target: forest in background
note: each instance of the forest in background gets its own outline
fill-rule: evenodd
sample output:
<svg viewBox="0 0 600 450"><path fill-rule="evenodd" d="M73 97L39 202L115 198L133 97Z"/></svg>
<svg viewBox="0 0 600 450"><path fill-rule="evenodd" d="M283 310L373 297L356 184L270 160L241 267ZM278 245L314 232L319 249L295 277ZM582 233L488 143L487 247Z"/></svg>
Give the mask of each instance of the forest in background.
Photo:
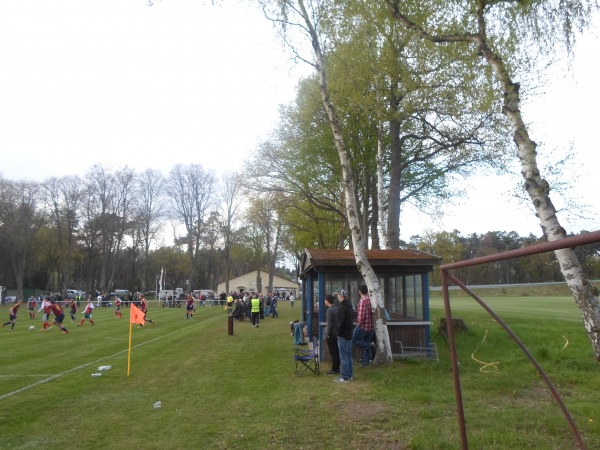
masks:
<svg viewBox="0 0 600 450"><path fill-rule="evenodd" d="M347 226L342 217L334 215L313 227L286 196L260 194L245 187L242 176L234 174L219 180L197 165L175 166L169 178L156 171L136 172L127 168L112 170L95 165L85 177L72 176L50 179L39 183L0 179L0 284L13 289L25 288L59 292L65 289L110 291L117 289L148 291L154 290L162 269L165 275L163 287L192 289L215 289L218 282L253 271L258 267L271 268L272 273L295 279L298 262L304 248L346 248L349 241ZM515 232L495 231L479 234L462 235L459 230L427 233L401 242L403 247L413 248L439 256L447 263L515 249L542 242L542 238L533 235L521 236ZM467 284L506 284L563 281L553 252L457 270L456 275ZM600 278L600 243L576 248L579 258L591 278ZM431 285L439 285L439 273L434 269ZM180 177L184 182L174 184L173 177ZM324 235L331 238L321 245Z"/></svg>

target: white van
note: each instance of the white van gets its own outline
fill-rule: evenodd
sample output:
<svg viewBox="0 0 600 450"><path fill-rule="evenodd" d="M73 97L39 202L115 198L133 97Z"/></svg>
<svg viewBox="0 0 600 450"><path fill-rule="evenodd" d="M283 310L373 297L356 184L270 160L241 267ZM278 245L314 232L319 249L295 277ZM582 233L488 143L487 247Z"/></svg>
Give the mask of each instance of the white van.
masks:
<svg viewBox="0 0 600 450"><path fill-rule="evenodd" d="M212 290L202 289L200 290L194 290L193 293L194 298L199 299L201 295L205 296L207 300L209 299L213 299L214 297L214 293Z"/></svg>
<svg viewBox="0 0 600 450"><path fill-rule="evenodd" d="M128 290L124 289L115 289L114 294L120 298L126 300L128 300L130 292Z"/></svg>

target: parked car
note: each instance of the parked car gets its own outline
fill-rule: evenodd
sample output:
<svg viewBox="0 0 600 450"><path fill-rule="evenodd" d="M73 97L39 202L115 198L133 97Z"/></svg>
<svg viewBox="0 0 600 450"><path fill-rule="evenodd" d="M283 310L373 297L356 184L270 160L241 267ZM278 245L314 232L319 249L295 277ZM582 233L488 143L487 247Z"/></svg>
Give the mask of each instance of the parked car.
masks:
<svg viewBox="0 0 600 450"><path fill-rule="evenodd" d="M67 289L65 290L66 296L67 298L72 299L79 295L79 291L71 289Z"/></svg>
<svg viewBox="0 0 600 450"><path fill-rule="evenodd" d="M109 295L112 297L118 297L123 300L128 300L130 294L129 290L125 289L116 289Z"/></svg>

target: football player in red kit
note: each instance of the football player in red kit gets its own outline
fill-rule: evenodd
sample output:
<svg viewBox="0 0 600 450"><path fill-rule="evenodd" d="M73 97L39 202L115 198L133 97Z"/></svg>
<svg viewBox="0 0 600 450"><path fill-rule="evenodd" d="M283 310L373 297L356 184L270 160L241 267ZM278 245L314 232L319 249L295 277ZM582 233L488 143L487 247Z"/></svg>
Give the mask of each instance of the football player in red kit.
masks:
<svg viewBox="0 0 600 450"><path fill-rule="evenodd" d="M62 324L65 315L63 309L59 304L55 303L51 303L50 308L55 317L53 321L53 324L57 325L61 330L63 334L67 334L69 332L68 331Z"/></svg>

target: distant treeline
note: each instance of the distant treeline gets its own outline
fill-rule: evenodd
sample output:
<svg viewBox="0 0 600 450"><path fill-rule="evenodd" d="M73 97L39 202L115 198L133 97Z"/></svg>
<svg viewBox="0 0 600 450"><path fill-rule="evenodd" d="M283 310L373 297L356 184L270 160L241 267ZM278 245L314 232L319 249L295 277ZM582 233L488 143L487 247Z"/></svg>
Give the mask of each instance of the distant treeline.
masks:
<svg viewBox="0 0 600 450"><path fill-rule="evenodd" d="M506 232L496 231L479 234L474 233L464 237L456 229L453 232L428 233L423 236L416 236L411 239L410 246L443 258L443 264L464 260L517 249L547 241L531 234L525 238L514 232ZM469 285L484 285L551 282L564 281L553 252L545 253L454 270L453 274L463 282ZM600 242L577 247L575 250L587 277L591 279L600 279ZM435 269L432 278L432 285L440 285L440 277L439 270ZM585 230L578 234L586 234Z"/></svg>

